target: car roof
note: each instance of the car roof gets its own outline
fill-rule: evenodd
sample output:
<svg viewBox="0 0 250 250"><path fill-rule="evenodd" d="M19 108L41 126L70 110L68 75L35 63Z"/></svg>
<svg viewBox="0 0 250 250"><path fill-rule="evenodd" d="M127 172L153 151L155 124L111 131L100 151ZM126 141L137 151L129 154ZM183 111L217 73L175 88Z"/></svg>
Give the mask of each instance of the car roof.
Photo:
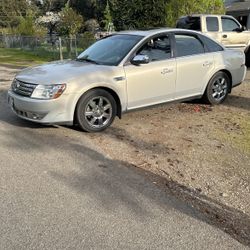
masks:
<svg viewBox="0 0 250 250"><path fill-rule="evenodd" d="M179 18L178 19L189 17L231 17L233 16L223 14L219 15L220 14L216 15L218 14L189 14L191 15L182 16Z"/></svg>
<svg viewBox="0 0 250 250"><path fill-rule="evenodd" d="M202 34L199 32L185 29L169 28L158 28L160 29L143 30L137 30L121 31L114 34L134 35L146 37L156 35L161 33L170 32L182 32L196 34Z"/></svg>

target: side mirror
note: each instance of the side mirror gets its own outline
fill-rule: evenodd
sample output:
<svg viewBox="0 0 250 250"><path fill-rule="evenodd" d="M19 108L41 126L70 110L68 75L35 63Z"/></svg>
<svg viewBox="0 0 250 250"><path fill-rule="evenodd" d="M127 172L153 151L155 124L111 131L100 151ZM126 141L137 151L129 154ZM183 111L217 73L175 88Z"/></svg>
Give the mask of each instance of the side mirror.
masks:
<svg viewBox="0 0 250 250"><path fill-rule="evenodd" d="M150 60L148 56L146 55L136 55L131 61L132 64L137 65L144 64L148 64Z"/></svg>
<svg viewBox="0 0 250 250"><path fill-rule="evenodd" d="M239 32L239 33L244 31L244 27L242 27L234 29L234 31Z"/></svg>

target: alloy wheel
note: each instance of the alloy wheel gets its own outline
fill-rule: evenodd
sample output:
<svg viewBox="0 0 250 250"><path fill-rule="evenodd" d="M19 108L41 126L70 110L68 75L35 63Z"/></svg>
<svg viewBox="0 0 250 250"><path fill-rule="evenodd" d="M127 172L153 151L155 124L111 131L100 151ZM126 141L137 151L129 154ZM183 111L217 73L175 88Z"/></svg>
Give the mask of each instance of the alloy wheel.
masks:
<svg viewBox="0 0 250 250"><path fill-rule="evenodd" d="M105 97L101 96L98 96L91 99L90 100L87 104L84 113L85 118L89 126L100 129L108 124L112 117L112 106L110 101Z"/></svg>

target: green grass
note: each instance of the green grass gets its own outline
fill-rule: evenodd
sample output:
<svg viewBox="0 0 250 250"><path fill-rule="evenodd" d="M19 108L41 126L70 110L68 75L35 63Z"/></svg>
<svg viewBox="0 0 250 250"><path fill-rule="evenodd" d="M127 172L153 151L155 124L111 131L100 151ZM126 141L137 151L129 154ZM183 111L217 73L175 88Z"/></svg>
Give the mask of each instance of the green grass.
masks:
<svg viewBox="0 0 250 250"><path fill-rule="evenodd" d="M12 49L0 48L0 64L4 64L18 66L28 66L36 64L39 64L58 59L59 56L52 52L44 51L40 50L36 51L28 51L20 49Z"/></svg>
<svg viewBox="0 0 250 250"><path fill-rule="evenodd" d="M242 118L240 122L241 131L242 133L240 134L236 134L235 132L234 143L240 147L244 152L248 152L246 153L250 154L250 117L248 116L243 118Z"/></svg>
<svg viewBox="0 0 250 250"><path fill-rule="evenodd" d="M237 129L233 129L232 131L228 131L221 128L219 128L216 132L217 136L227 142L228 142L234 147L240 150L241 152L246 153L250 155L250 118L247 114L244 116L240 116L236 114L232 115L231 113L230 124L237 124Z"/></svg>
<svg viewBox="0 0 250 250"><path fill-rule="evenodd" d="M27 49L1 48L0 46L0 64L19 66L24 67L47 62L60 59L59 50L45 43L44 43L39 46L31 50ZM93 40L84 40L82 41L80 40L79 46L77 51L79 55L83 50L94 42ZM70 54L67 50L67 47L64 46L62 49L63 57L65 59L74 58L76 57L74 49Z"/></svg>

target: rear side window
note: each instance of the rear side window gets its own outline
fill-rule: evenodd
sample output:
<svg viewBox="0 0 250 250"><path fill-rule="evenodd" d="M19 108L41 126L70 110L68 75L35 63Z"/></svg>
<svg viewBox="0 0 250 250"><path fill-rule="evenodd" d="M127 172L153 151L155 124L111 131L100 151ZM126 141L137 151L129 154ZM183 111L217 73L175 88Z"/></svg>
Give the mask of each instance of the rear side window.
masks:
<svg viewBox="0 0 250 250"><path fill-rule="evenodd" d="M223 51L223 49L219 44L207 37L203 36L202 35L202 39L207 48L209 52L214 52Z"/></svg>
<svg viewBox="0 0 250 250"><path fill-rule="evenodd" d="M175 37L176 43L176 47L177 57L180 57L193 55L202 54L205 52L204 47L200 40L195 37L196 36L188 35L176 34Z"/></svg>
<svg viewBox="0 0 250 250"><path fill-rule="evenodd" d="M219 30L219 25L218 18L216 17L206 17L207 31L214 32L220 31Z"/></svg>
<svg viewBox="0 0 250 250"><path fill-rule="evenodd" d="M179 19L176 26L178 28L193 30L201 31L201 24L200 17L195 17L187 16L189 17L184 17Z"/></svg>

